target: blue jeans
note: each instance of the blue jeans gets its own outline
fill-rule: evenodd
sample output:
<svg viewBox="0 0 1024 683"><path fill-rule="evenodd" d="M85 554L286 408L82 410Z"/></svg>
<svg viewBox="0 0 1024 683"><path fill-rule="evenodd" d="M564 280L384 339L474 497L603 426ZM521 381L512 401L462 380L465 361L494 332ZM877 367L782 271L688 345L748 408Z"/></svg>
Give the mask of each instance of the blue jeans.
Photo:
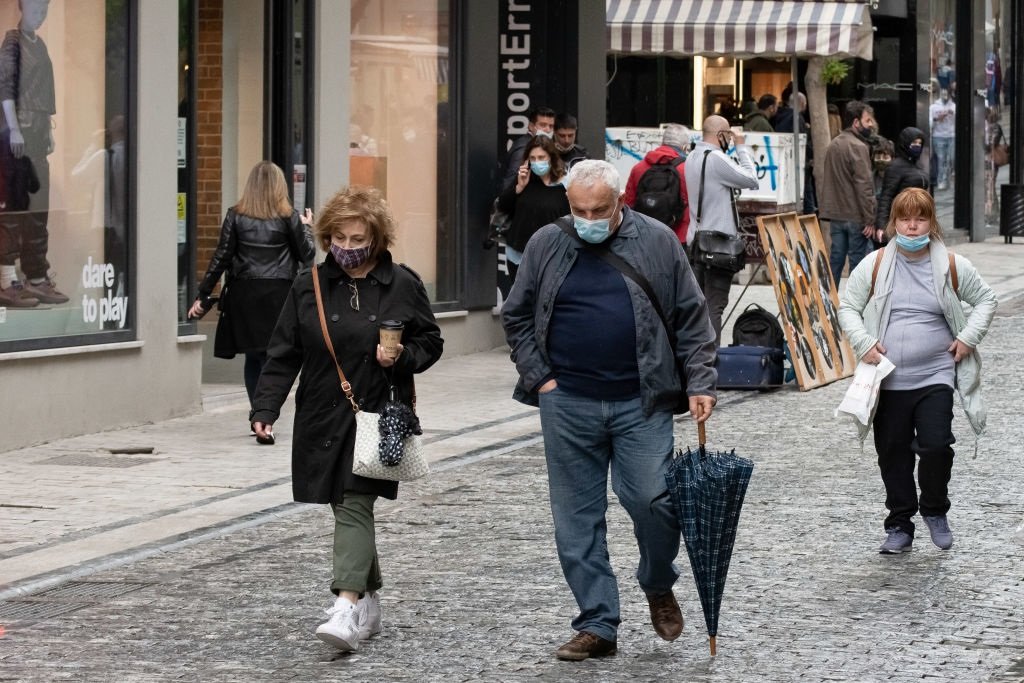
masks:
<svg viewBox="0 0 1024 683"><path fill-rule="evenodd" d="M669 592L679 575L674 563L679 550L681 530L668 493L665 476L673 449L672 414L660 411L645 419L639 398L621 401L605 401L573 395L558 388L540 396L540 413L548 473L550 502L555 530L556 546L563 573L581 611L572 622L572 629L592 633L609 640L615 640L620 618L617 582L609 560L606 538L607 483L610 466L613 490L631 518L641 557L635 577L646 594Z"/></svg>
<svg viewBox="0 0 1024 683"><path fill-rule="evenodd" d="M954 162L954 138L950 137L932 137L932 143L934 148L938 166L937 173L937 181L938 185L947 186L950 172Z"/></svg>
<svg viewBox="0 0 1024 683"><path fill-rule="evenodd" d="M830 268L837 291L842 273L847 257L849 257L849 269L851 273L871 248L871 243L863 234L864 225L849 221L831 220L830 225L831 242L830 259Z"/></svg>

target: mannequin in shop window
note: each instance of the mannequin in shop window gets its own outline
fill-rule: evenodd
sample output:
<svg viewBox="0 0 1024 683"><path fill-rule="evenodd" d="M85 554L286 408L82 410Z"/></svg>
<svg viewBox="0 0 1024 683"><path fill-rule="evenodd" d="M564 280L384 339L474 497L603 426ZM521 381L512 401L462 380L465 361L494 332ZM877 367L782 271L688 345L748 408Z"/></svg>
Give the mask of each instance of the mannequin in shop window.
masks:
<svg viewBox="0 0 1024 683"><path fill-rule="evenodd" d="M22 308L66 303L69 298L58 290L50 276L48 263L49 169L48 156L54 149L52 118L56 112L56 103L53 68L46 45L37 32L47 16L50 0L18 0L21 18L17 27L6 32L0 50L0 102L3 114L0 130L0 164L4 197L0 199L0 305ZM39 185L23 208L10 207L11 200L18 201L25 174L34 173ZM25 281L18 277L17 269L19 261Z"/></svg>

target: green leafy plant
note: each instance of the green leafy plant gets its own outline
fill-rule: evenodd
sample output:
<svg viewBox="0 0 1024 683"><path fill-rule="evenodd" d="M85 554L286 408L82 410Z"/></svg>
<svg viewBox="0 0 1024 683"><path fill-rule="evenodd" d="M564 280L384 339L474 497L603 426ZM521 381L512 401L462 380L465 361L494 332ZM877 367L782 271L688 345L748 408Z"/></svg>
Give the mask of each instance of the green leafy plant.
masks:
<svg viewBox="0 0 1024 683"><path fill-rule="evenodd" d="M823 82L827 84L836 85L840 84L847 76L850 70L850 65L843 61L836 59L828 59L823 63L821 77Z"/></svg>

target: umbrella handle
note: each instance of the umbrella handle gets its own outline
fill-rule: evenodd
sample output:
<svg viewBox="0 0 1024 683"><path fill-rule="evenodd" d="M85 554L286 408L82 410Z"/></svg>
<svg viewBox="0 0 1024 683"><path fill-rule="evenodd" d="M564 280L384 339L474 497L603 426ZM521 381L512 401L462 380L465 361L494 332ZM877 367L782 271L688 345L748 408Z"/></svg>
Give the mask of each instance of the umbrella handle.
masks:
<svg viewBox="0 0 1024 683"><path fill-rule="evenodd" d="M710 648L710 654L712 657L716 656L717 652L716 640L716 636L709 636L710 644L709 642Z"/></svg>
<svg viewBox="0 0 1024 683"><path fill-rule="evenodd" d="M699 445L703 448L706 443L706 428L704 422L698 423L698 427Z"/></svg>

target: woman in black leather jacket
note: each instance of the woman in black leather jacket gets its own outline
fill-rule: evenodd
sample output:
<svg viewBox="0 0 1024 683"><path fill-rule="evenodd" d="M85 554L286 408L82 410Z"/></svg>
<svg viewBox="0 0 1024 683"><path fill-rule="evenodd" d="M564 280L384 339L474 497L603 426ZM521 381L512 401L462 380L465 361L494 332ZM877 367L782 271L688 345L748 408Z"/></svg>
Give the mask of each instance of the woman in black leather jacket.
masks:
<svg viewBox="0 0 1024 683"><path fill-rule="evenodd" d="M222 226L218 244L204 277L198 286L198 297L188 312L189 318L202 318L212 305L211 295L222 274L227 272L218 305L219 312L214 351L215 357L231 359L238 353L245 353L244 379L250 403L262 368L266 361L266 348L283 304L300 266L310 266L315 254L312 237L305 225L312 220L309 208L302 217L293 209L282 169L270 161L261 161L251 170L240 201L228 210ZM271 437L259 439L260 443L274 443Z"/></svg>
<svg viewBox="0 0 1024 683"><path fill-rule="evenodd" d="M929 190L929 176L918 164L926 134L916 127L907 127L900 132L895 142L895 155L884 175L877 203L875 223L876 233L873 240L878 244L884 244L886 240L882 234L889 220L890 209L893 199L902 191L910 186Z"/></svg>

